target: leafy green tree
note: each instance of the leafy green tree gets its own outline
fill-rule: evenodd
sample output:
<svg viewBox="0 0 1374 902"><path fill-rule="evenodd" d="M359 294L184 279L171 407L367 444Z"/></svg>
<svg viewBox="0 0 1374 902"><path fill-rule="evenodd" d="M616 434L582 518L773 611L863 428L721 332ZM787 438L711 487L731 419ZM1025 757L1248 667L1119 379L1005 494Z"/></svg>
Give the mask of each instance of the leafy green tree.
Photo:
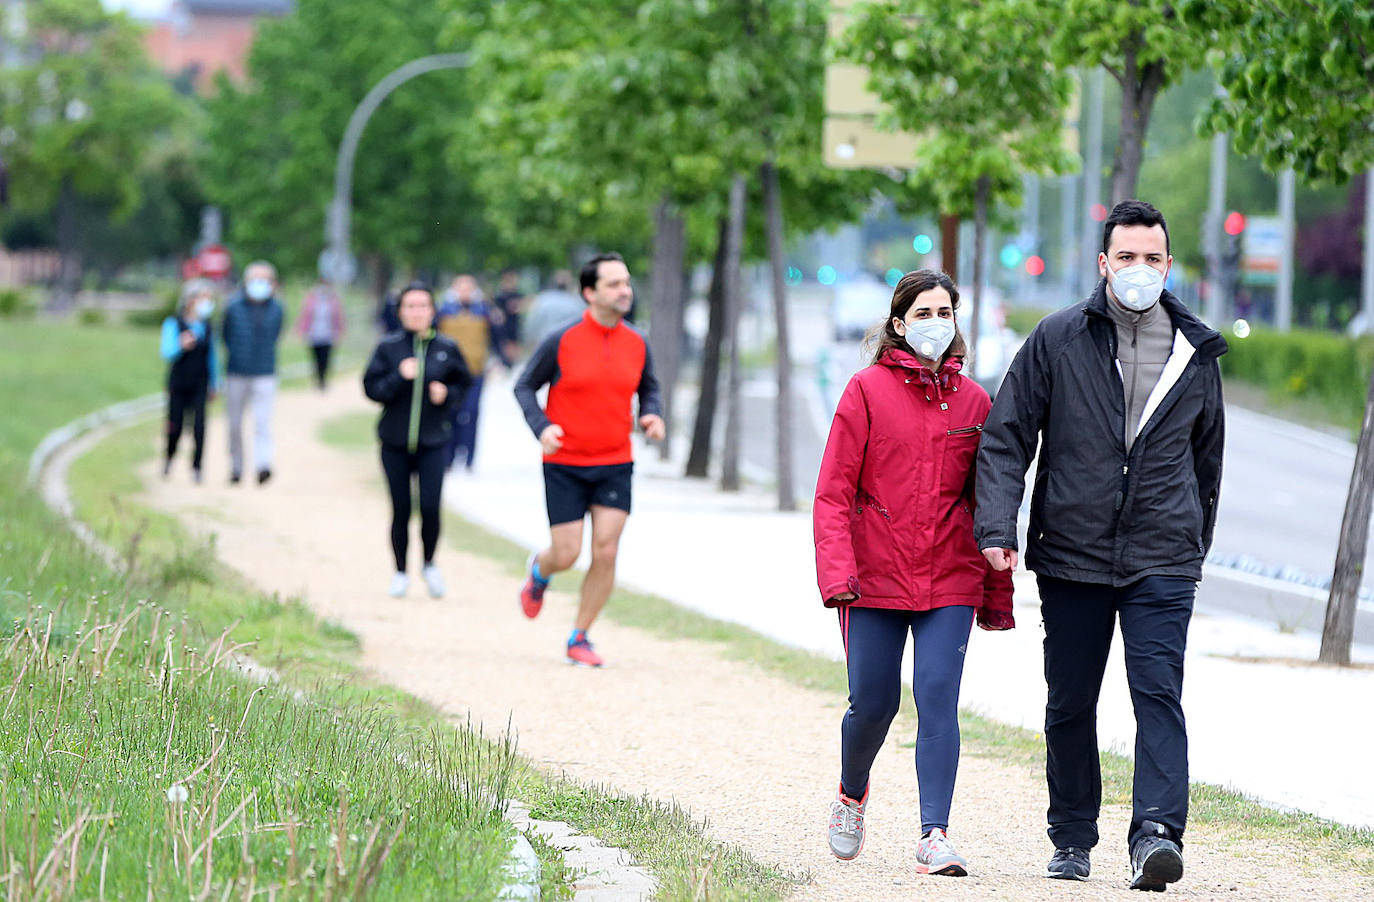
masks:
<svg viewBox="0 0 1374 902"><path fill-rule="evenodd" d="M293 15L263 23L248 58L248 83L238 87L222 75L209 107L205 165L210 196L227 210L230 241L251 255L268 257L287 269L312 269L324 242L325 215L332 195L337 152L350 115L368 91L391 71L419 57L459 49L470 34L462 29L439 42L451 18L434 4L421 0L300 0ZM469 69L429 73L403 85L382 104L366 128L358 152L353 181L353 231L355 248L363 254L417 267L481 269L496 252L475 196L467 152L481 138L472 117L473 97L481 88ZM482 7L474 0L463 8Z"/></svg>
<svg viewBox="0 0 1374 902"><path fill-rule="evenodd" d="M983 251L990 207L1019 205L1023 173L1067 172L1074 165L1063 139L1063 115L1072 94L1070 77L1055 71L1032 48L1046 46L1055 31L1048 16L1036 13L1034 3L1011 0L974 4L951 4L935 0L881 0L855 8L850 26L835 48L840 56L867 67L870 74L868 86L886 106L879 122L923 137L907 178L935 197L941 214L975 218L973 296L976 307L982 280ZM967 320L971 343L976 349L978 316Z"/></svg>
<svg viewBox="0 0 1374 902"><path fill-rule="evenodd" d="M15 68L0 70L0 142L9 167L15 206L22 211L55 210L57 245L61 260L54 301L58 307L69 305L82 281L84 266L82 244L90 225L81 214L83 210L106 211L116 222L125 221L139 208L143 195L144 161L186 113L185 102L175 96L166 80L152 68L142 48L139 29L123 15L104 12L99 0L41 0L26 5L27 37L21 40L21 63Z"/></svg>
<svg viewBox="0 0 1374 902"><path fill-rule="evenodd" d="M1204 124L1209 130L1228 132L1236 149L1260 157L1271 172L1290 167L1307 183L1343 182L1374 164L1374 14L1374 7L1362 0L1205 0L1180 0L1180 14L1197 28L1228 38L1218 43L1212 56L1225 97L1215 98Z"/></svg>

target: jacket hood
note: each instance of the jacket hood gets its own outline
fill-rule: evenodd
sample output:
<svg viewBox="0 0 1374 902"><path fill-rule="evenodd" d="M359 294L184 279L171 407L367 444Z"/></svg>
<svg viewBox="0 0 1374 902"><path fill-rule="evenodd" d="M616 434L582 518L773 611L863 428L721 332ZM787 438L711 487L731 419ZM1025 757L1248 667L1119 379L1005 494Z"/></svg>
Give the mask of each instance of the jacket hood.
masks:
<svg viewBox="0 0 1374 902"><path fill-rule="evenodd" d="M1173 327L1181 332L1199 355L1210 358L1218 358L1227 352L1228 346L1223 335L1203 322L1171 292L1164 290L1158 300L1169 316ZM1086 314L1110 320L1111 316L1107 306L1111 302L1106 296L1106 279L1101 277L1091 296L1083 302L1082 309Z"/></svg>
<svg viewBox="0 0 1374 902"><path fill-rule="evenodd" d="M929 369L912 354L899 348L890 348L886 350L878 361L879 364L890 367L929 373ZM960 371L963 366L963 356L951 356L946 358L937 369L937 375L951 375Z"/></svg>

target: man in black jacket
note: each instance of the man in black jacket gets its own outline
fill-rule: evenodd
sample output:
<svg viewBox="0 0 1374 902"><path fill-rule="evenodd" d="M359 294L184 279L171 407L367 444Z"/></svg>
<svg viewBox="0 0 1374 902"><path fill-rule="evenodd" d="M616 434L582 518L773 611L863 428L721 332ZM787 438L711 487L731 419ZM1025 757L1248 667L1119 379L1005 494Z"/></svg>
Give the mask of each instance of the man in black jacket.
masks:
<svg viewBox="0 0 1374 902"><path fill-rule="evenodd" d="M1086 880L1090 850L1096 843L1101 790L1095 710L1116 621L1120 617L1127 675L1137 723L1133 814L1129 836L1133 888L1159 890L1180 878L1188 796L1187 735L1180 701L1187 630L1203 560L1211 542L1221 475L1224 417L1219 360L1226 341L1162 288L1171 262L1165 219L1152 205L1132 200L1117 205L1105 221L1098 284L1089 300L1049 315L1038 325L1012 363L985 425L977 462L975 538L996 570L1017 566L1017 517L1028 467L1040 442L1025 560L1037 575L1045 629L1046 725L1049 835L1056 848L1046 876Z"/></svg>

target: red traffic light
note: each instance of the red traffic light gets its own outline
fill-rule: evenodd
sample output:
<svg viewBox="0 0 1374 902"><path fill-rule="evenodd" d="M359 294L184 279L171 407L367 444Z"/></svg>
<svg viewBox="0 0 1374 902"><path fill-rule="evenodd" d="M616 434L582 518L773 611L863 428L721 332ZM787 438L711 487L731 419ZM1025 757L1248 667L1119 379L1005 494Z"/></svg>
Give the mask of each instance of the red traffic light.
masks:
<svg viewBox="0 0 1374 902"><path fill-rule="evenodd" d="M1026 259L1024 266L1026 272L1033 277L1042 275L1045 270L1045 261L1038 255L1032 255Z"/></svg>
<svg viewBox="0 0 1374 902"><path fill-rule="evenodd" d="M1244 215L1236 211L1232 211L1226 217L1223 224L1223 230L1227 235L1236 236L1241 234L1244 230L1246 226L1246 219Z"/></svg>

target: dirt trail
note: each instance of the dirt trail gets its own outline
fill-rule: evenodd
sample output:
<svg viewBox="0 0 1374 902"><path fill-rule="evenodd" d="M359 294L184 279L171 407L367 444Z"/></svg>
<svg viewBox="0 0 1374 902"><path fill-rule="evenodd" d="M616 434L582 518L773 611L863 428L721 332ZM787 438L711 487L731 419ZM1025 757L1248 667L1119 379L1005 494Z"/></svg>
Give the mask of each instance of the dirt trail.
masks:
<svg viewBox="0 0 1374 902"><path fill-rule="evenodd" d="M181 464L165 482L151 463L142 471L148 503L177 515L195 532L217 534L219 556L265 590L303 597L312 608L362 637L364 664L382 678L460 717L469 713L492 733L513 722L523 754L553 771L682 804L720 840L738 843L760 860L812 878L793 893L794 900L978 899L1033 900L1141 898L1126 889L1125 832L1130 811L1119 806L1104 811L1092 881L1076 884L1041 878L1050 851L1043 825L1046 797L1041 773L965 755L960 767L951 834L974 872L966 879L919 877L912 868L919 827L912 757L915 721L899 719L874 767L867 846L859 860L842 864L829 855L823 833L838 771L840 698L798 688L751 665L726 661L701 642L663 640L603 620L593 632L609 666L597 671L565 665L561 649L574 608L573 595L554 591L540 619L527 622L516 609L518 582L488 560L441 548L438 562L450 584L447 598L431 601L413 575L410 598L395 601L384 594L391 568L386 537L388 512L376 457L336 450L318 440L320 422L368 407L353 378L341 379L326 393L286 392L277 409L278 456L269 485L227 485L223 422L212 421L203 486L192 486ZM1200 823L1190 828L1185 880L1169 893L1192 899L1267 900L1374 898L1374 878L1331 872L1321 861L1296 859L1290 849L1233 841ZM572 590L576 578L564 575L554 585Z"/></svg>

